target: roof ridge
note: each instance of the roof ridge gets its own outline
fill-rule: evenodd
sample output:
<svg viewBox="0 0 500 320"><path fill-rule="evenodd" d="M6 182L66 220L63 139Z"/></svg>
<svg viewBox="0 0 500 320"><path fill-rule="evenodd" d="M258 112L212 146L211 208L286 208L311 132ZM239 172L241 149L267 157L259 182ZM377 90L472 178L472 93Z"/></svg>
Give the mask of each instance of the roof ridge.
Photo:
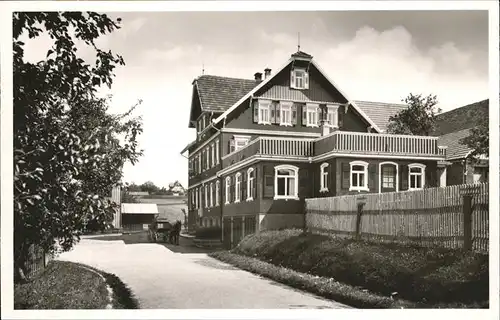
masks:
<svg viewBox="0 0 500 320"><path fill-rule="evenodd" d="M379 104L397 105L400 106L407 106L407 104L401 103L383 102L379 101L361 100L353 99L354 102L370 103Z"/></svg>
<svg viewBox="0 0 500 320"><path fill-rule="evenodd" d="M246 81L250 81L254 82L257 80L253 79L241 78L227 76L223 76L210 74L206 74L199 76L198 79L202 77L212 77L228 79L241 80Z"/></svg>

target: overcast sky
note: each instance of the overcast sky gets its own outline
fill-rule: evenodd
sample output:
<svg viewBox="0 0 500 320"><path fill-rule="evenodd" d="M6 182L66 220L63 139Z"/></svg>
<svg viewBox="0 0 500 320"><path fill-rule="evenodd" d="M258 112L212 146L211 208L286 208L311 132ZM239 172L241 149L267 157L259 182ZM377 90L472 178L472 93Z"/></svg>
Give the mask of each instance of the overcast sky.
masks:
<svg viewBox="0 0 500 320"><path fill-rule="evenodd" d="M322 12L251 12L197 13L193 12L113 13L108 15L122 18L122 29L100 40L100 46L123 55L127 65L118 69L112 90L114 111L120 111L129 107L139 99L144 101L135 114L143 116L144 130L140 142L146 153L139 163L125 168L125 181L140 183L150 180L161 187L176 179L187 187L187 160L178 153L195 138L195 130L187 128L191 101L192 80L201 74L203 63L207 74L253 79L254 73L269 67L274 71L283 65L292 53L297 50L297 33L300 32L301 50L313 55L314 59L351 99L391 102L398 102L410 93L437 94L442 110L450 110L488 97L488 16L486 11L452 11ZM27 41L26 55L31 60L43 59L51 42L46 38ZM82 50L85 57L89 54Z"/></svg>

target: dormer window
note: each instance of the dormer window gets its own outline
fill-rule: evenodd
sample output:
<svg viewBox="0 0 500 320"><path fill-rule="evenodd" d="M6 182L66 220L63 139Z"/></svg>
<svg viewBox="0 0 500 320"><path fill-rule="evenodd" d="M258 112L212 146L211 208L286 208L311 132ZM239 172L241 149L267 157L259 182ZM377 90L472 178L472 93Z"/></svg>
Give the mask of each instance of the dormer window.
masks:
<svg viewBox="0 0 500 320"><path fill-rule="evenodd" d="M291 72L291 85L290 83L291 88L298 89L308 89L309 87L309 77L308 73L306 69L298 68L293 68Z"/></svg>

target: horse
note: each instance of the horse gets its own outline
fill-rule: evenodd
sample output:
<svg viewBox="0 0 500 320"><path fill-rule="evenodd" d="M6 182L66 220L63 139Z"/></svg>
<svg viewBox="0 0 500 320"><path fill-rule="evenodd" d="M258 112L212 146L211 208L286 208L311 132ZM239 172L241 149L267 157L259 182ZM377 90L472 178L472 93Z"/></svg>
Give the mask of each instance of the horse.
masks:
<svg viewBox="0 0 500 320"><path fill-rule="evenodd" d="M169 242L172 244L179 245L179 237L182 226L182 222L179 220L177 220L170 231L169 236Z"/></svg>

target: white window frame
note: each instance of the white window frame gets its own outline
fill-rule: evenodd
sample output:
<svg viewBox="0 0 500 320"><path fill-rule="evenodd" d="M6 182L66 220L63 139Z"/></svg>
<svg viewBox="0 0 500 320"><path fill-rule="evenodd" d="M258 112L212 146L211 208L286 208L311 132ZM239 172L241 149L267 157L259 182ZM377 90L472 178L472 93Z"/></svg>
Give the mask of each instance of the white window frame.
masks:
<svg viewBox="0 0 500 320"><path fill-rule="evenodd" d="M198 173L199 175L202 171L201 153L200 153L197 155L198 161L197 160L198 165Z"/></svg>
<svg viewBox="0 0 500 320"><path fill-rule="evenodd" d="M210 185L210 198L209 196L210 200L209 198L210 202L210 207L213 207L214 206L213 187L213 182L211 182Z"/></svg>
<svg viewBox="0 0 500 320"><path fill-rule="evenodd" d="M242 176L240 172L237 172L235 176L235 203L239 203L241 199L241 190Z"/></svg>
<svg viewBox="0 0 500 320"><path fill-rule="evenodd" d="M327 126L333 128L338 128L338 110L339 106L337 105L327 105L327 118L328 122Z"/></svg>
<svg viewBox="0 0 500 320"><path fill-rule="evenodd" d="M408 165L408 190L420 190L424 188L425 184L425 172L426 166L423 164L417 163L413 163ZM412 176L418 176L416 175L421 175L421 187L419 188L411 188L411 184ZM411 170L413 168L417 168L421 169L421 173L412 173Z"/></svg>
<svg viewBox="0 0 500 320"><path fill-rule="evenodd" d="M329 164L330 163L323 163L320 167L320 192L327 192L329 191L328 186L328 172L326 169L328 168Z"/></svg>
<svg viewBox="0 0 500 320"><path fill-rule="evenodd" d="M349 191L369 191L368 184L368 163L364 161L354 161L350 162L350 177L349 175L350 186ZM352 180L353 173L357 173L358 181L359 179L359 173L363 173L364 180L362 186L353 186L353 178ZM353 171L353 166L362 166L364 167L363 171Z"/></svg>
<svg viewBox="0 0 500 320"><path fill-rule="evenodd" d="M211 157L212 161L211 164L213 168L216 164L215 155L215 145L213 142L211 145Z"/></svg>
<svg viewBox="0 0 500 320"><path fill-rule="evenodd" d="M299 168L295 166L289 165L279 165L275 166L274 193L274 199L290 199L299 200L298 193L298 172ZM287 179L294 178L294 194L288 195L278 195L278 179L285 179L285 191L288 187ZM287 170L291 171L294 175L281 176L277 173L281 170ZM287 193L289 192L284 192Z"/></svg>
<svg viewBox="0 0 500 320"><path fill-rule="evenodd" d="M206 149L205 147L205 153L206 165L206 169L209 169L210 167L210 151L208 146Z"/></svg>
<svg viewBox="0 0 500 320"><path fill-rule="evenodd" d="M215 196L215 205L218 206L220 205L220 182L218 179L215 184L215 189L216 193Z"/></svg>
<svg viewBox="0 0 500 320"><path fill-rule="evenodd" d="M258 100L258 124L266 124L271 125L271 109L270 111L271 101L269 100ZM264 111L268 112L267 113L267 121L264 116Z"/></svg>
<svg viewBox="0 0 500 320"><path fill-rule="evenodd" d="M397 163L390 161L387 161L379 163L379 193L383 192L382 191L383 181L383 175L382 166L385 165L391 165L395 166L396 170L395 185L395 192L399 192L399 167Z"/></svg>
<svg viewBox="0 0 500 320"><path fill-rule="evenodd" d="M216 164L218 165L220 160L219 159L219 147L220 149L219 139L217 139L215 143L215 147L216 159Z"/></svg>
<svg viewBox="0 0 500 320"><path fill-rule="evenodd" d="M318 111L319 105L317 104L311 104L307 103L306 106L306 126L309 127L318 127Z"/></svg>
<svg viewBox="0 0 500 320"><path fill-rule="evenodd" d="M295 89L307 89L306 83L306 79L307 75L306 76L307 70L303 68L295 68L292 70L294 77L294 83L291 83L291 87ZM303 76L299 78L303 79L302 80L302 86L298 86L297 84L299 77L297 77L298 72L303 74Z"/></svg>
<svg viewBox="0 0 500 320"><path fill-rule="evenodd" d="M234 144L234 152L235 152L247 146L251 138L251 136L235 135L233 136ZM245 143L243 146L239 146L238 143L243 141Z"/></svg>
<svg viewBox="0 0 500 320"><path fill-rule="evenodd" d="M291 102L280 102L280 126L293 126L292 123L292 107L293 103ZM288 121L285 121L285 118L287 118ZM287 117L284 115L287 114Z"/></svg>
<svg viewBox="0 0 500 320"><path fill-rule="evenodd" d="M225 178L225 204L230 204L229 198L230 196L230 181L231 177L229 176Z"/></svg>
<svg viewBox="0 0 500 320"><path fill-rule="evenodd" d="M208 194L208 184L206 184L204 185L205 197L204 195L205 201L205 208L208 208L209 207Z"/></svg>
<svg viewBox="0 0 500 320"><path fill-rule="evenodd" d="M247 197L246 201L250 201L254 200L254 188L255 178L254 174L255 174L254 168L249 168L247 171Z"/></svg>

